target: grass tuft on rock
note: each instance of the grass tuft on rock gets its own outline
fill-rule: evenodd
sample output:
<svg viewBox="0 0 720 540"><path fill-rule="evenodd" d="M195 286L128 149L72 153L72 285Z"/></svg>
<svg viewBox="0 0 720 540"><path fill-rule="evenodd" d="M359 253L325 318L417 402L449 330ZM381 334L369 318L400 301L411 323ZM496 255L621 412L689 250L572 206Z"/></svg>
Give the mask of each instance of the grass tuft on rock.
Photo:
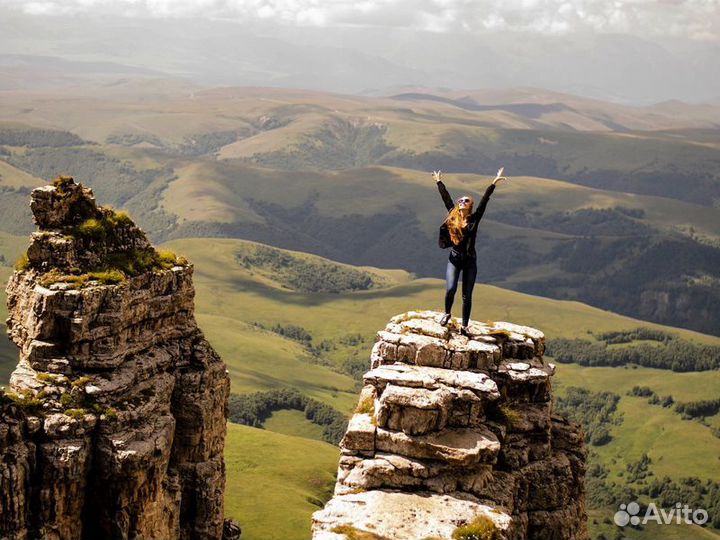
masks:
<svg viewBox="0 0 720 540"><path fill-rule="evenodd" d="M342 524L332 528L330 532L343 535L349 540L387 540L387 538L367 530L359 529L350 524Z"/></svg>
<svg viewBox="0 0 720 540"><path fill-rule="evenodd" d="M54 181L53 179L52 185L56 188L56 192L61 196L67 195L66 188L70 185L74 183L74 179L70 176L60 175Z"/></svg>
<svg viewBox="0 0 720 540"><path fill-rule="evenodd" d="M98 282L103 285L112 285L120 283L126 279L126 275L121 271L115 269L96 272L91 272L77 275L73 274L64 274L57 269L53 269L41 276L38 281L40 285L47 288L56 283L63 283L68 284L70 289L79 289L91 282Z"/></svg>
<svg viewBox="0 0 720 540"><path fill-rule="evenodd" d="M91 383L91 377L87 376L83 376L75 380L70 384L74 387L83 387L89 383L90 381Z"/></svg>
<svg viewBox="0 0 720 540"><path fill-rule="evenodd" d="M9 398L17 407L29 413L37 413L41 412L43 403L42 399L34 395L32 391L29 390L24 392L6 392L5 396Z"/></svg>
<svg viewBox="0 0 720 540"><path fill-rule="evenodd" d="M170 250L166 249L158 249L157 252L157 264L164 269L169 269L175 266L183 266L187 265L187 260L183 257L178 257L175 253Z"/></svg>
<svg viewBox="0 0 720 540"><path fill-rule="evenodd" d="M509 428L520 426L521 421L521 415L507 404L489 403L486 412L486 416L488 420L500 423Z"/></svg>
<svg viewBox="0 0 720 540"><path fill-rule="evenodd" d="M41 276L38 281L40 285L47 288L56 283L63 283L68 284L70 289L79 289L93 282L98 282L102 285L113 285L123 282L129 277L135 277L150 271L167 270L177 266L186 266L189 262L183 257L179 257L170 250L133 250L113 254L107 257L104 263L105 269L83 273L64 273L57 269L52 269ZM70 272L80 272L79 269L74 269Z"/></svg>
<svg viewBox="0 0 720 540"><path fill-rule="evenodd" d="M375 401L372 395L364 397L358 404L355 410L356 413L363 414L369 414L374 417L375 410L374 401Z"/></svg>
<svg viewBox="0 0 720 540"><path fill-rule="evenodd" d="M98 241L105 240L107 233L105 220L100 220L93 218L88 218L79 225L77 227L75 231L76 236L87 239L90 239Z"/></svg>
<svg viewBox="0 0 720 540"><path fill-rule="evenodd" d="M42 372L38 372L36 376L36 377L39 381L47 383L54 384L59 381L59 376L53 374Z"/></svg>
<svg viewBox="0 0 720 540"><path fill-rule="evenodd" d="M74 399L70 394L71 393L63 393L60 397L60 404L64 407L70 407L75 404L75 400Z"/></svg>
<svg viewBox="0 0 720 540"><path fill-rule="evenodd" d="M87 274L89 281L94 280L99 281L103 284L116 284L121 282L125 279L125 275L121 271L113 269L99 272L91 272Z"/></svg>
<svg viewBox="0 0 720 540"><path fill-rule="evenodd" d="M114 227L127 227L134 226L134 223L127 212L123 211L115 211L107 217L108 222Z"/></svg>
<svg viewBox="0 0 720 540"><path fill-rule="evenodd" d="M68 409L64 411L65 415L75 419L82 419L87 413L88 412L84 409L80 408L76 408L72 409Z"/></svg>
<svg viewBox="0 0 720 540"><path fill-rule="evenodd" d="M480 515L471 522L454 530L452 536L453 540L501 540L501 535L493 520L486 516Z"/></svg>
<svg viewBox="0 0 720 540"><path fill-rule="evenodd" d="M135 224L126 211L116 211L108 207L101 207L101 218L88 218L78 225L69 231L68 237L88 241L111 243L116 243L122 235L130 233L138 233Z"/></svg>
<svg viewBox="0 0 720 540"><path fill-rule="evenodd" d="M499 407L500 414L504 420L504 423L509 427L516 427L520 425L521 421L521 417L518 412L507 405L503 405Z"/></svg>
<svg viewBox="0 0 720 540"><path fill-rule="evenodd" d="M27 271L30 267L30 262L26 252L19 257L14 266L15 271Z"/></svg>
<svg viewBox="0 0 720 540"><path fill-rule="evenodd" d="M177 266L184 266L188 264L187 260L182 257L177 257L172 251L166 250L132 250L127 252L115 254L108 258L108 265L112 268L118 269L128 276L133 277L149 271L162 270L167 270Z"/></svg>

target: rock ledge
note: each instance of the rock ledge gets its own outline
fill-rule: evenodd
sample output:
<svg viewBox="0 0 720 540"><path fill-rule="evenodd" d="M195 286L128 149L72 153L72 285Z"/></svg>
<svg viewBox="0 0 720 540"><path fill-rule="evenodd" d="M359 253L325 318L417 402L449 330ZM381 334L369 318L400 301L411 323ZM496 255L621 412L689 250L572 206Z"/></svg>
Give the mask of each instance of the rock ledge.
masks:
<svg viewBox="0 0 720 540"><path fill-rule="evenodd" d="M553 414L551 378L556 366L544 361L544 334L538 330L505 322L469 323L469 336L460 335L457 319L444 328L439 322L443 314L431 311L409 312L393 317L385 328L378 332L358 406L342 440L335 496L313 516L313 539L340 540L359 535L388 539L425 538L452 538L453 531L480 518L491 525L497 538L552 539L587 539L584 486L586 452L580 427Z"/></svg>

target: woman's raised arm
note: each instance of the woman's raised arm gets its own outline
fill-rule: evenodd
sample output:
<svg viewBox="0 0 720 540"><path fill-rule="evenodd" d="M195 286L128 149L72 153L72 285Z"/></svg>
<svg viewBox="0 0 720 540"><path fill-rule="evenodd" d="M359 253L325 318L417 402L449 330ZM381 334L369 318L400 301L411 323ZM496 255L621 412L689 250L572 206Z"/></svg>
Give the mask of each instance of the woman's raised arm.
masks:
<svg viewBox="0 0 720 540"><path fill-rule="evenodd" d="M490 197L494 190L497 183L502 180L507 180L507 178L502 175L504 167L498 170L496 177L490 185L486 189L485 193L482 198L477 208L474 213L475 217L477 220L481 219L485 211L488 202Z"/></svg>
<svg viewBox="0 0 720 540"><path fill-rule="evenodd" d="M454 202L447 189L441 179L442 171L433 171L432 175L436 181L440 194L447 209L449 212L454 206Z"/></svg>

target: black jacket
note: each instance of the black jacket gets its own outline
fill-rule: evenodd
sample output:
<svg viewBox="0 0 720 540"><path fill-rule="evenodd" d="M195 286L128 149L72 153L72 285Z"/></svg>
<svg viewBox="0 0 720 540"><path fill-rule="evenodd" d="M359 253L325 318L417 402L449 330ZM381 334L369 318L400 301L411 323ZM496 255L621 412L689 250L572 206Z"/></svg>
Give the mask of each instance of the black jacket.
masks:
<svg viewBox="0 0 720 540"><path fill-rule="evenodd" d="M467 220L467 226L464 232L462 242L458 245L453 245L449 232L446 221L441 225L439 233L439 246L444 249L452 246L455 251L465 256L476 258L475 243L479 223L485 211L489 199L495 188L495 184L490 184L487 188L480 202L477 207ZM443 182L439 181L437 185L448 212L455 206L454 202Z"/></svg>

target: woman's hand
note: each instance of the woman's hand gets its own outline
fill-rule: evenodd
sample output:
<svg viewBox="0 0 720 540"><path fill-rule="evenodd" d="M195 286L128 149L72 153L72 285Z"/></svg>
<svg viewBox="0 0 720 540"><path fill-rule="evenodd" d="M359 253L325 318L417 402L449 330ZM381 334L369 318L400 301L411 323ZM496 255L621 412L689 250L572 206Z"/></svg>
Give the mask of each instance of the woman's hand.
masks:
<svg viewBox="0 0 720 540"><path fill-rule="evenodd" d="M499 181L503 180L507 180L507 178L503 176L502 177L503 170L504 172L504 167L501 167L498 171L496 176L492 183L494 185L498 183Z"/></svg>
<svg viewBox="0 0 720 540"><path fill-rule="evenodd" d="M442 178L442 173L439 169L438 171L433 171L432 175L436 182L440 182Z"/></svg>

